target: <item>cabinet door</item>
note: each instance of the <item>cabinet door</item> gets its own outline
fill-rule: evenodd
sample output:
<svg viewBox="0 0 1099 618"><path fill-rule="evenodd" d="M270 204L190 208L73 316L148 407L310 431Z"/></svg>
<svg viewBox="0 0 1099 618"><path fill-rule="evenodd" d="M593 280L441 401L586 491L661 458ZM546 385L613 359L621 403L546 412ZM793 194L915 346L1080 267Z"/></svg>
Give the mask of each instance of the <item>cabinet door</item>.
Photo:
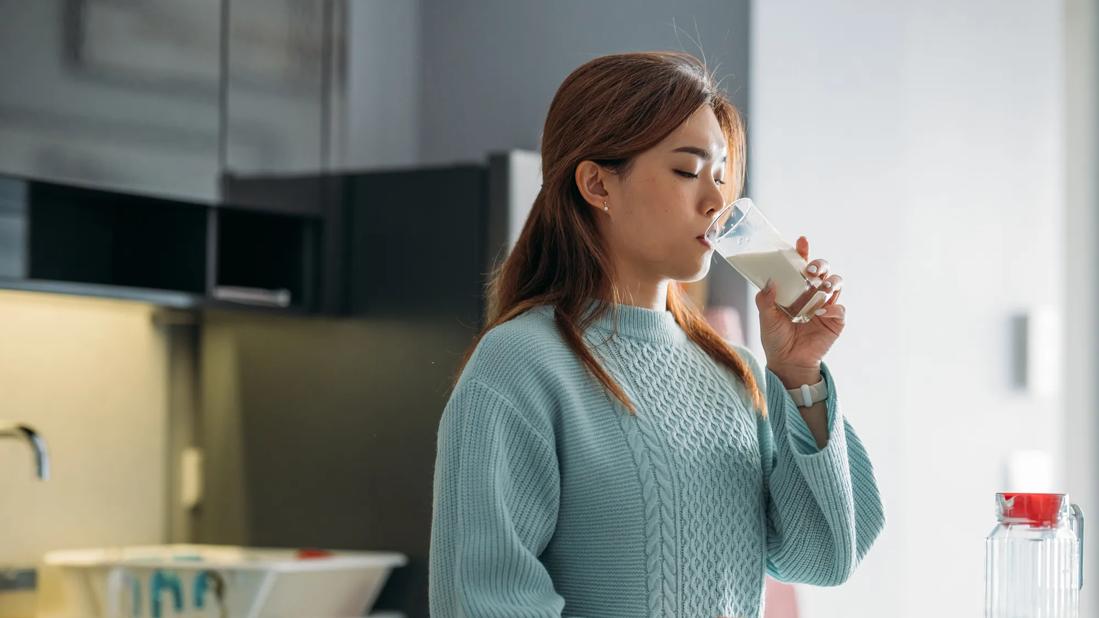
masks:
<svg viewBox="0 0 1099 618"><path fill-rule="evenodd" d="M221 0L147 0L120 2L109 0L0 0L0 84L0 173L129 192L212 201L217 195L219 164L220 98L220 40Z"/></svg>
<svg viewBox="0 0 1099 618"><path fill-rule="evenodd" d="M225 172L236 177L311 172L325 168L328 146L326 136L331 64L335 48L334 10L341 3L292 0L231 0L225 15L227 28L225 114Z"/></svg>
<svg viewBox="0 0 1099 618"><path fill-rule="evenodd" d="M28 195L27 183L21 180L0 177L0 279L21 279L27 277L27 267Z"/></svg>
<svg viewBox="0 0 1099 618"><path fill-rule="evenodd" d="M464 324L479 324L483 308L488 208L487 171L483 166L468 165L443 168L371 173L355 177L349 190L347 220L349 297L351 314L375 317L444 316Z"/></svg>

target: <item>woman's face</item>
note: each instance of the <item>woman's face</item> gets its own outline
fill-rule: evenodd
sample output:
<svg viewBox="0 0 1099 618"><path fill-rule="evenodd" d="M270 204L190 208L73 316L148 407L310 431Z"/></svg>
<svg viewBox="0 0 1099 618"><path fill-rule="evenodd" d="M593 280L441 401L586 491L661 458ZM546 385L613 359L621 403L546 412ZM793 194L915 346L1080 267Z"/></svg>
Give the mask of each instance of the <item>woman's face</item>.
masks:
<svg viewBox="0 0 1099 618"><path fill-rule="evenodd" d="M705 104L660 143L636 157L632 169L625 178L602 173L608 212L597 212L603 237L609 245L619 275L647 281L670 279L681 281L695 281L707 275L713 251L699 239L725 204L724 187L728 151L724 134L711 108Z"/></svg>

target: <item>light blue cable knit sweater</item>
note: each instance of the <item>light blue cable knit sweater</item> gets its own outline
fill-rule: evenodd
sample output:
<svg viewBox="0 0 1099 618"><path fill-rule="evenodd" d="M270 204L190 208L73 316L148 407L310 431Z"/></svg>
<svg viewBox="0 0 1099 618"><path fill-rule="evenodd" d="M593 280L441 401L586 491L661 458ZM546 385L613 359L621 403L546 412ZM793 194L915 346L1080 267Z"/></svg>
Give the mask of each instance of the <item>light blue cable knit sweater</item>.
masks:
<svg viewBox="0 0 1099 618"><path fill-rule="evenodd" d="M766 390L768 418L759 416L738 378L690 341L669 312L617 304L617 335L611 338L616 312L607 313L584 334L596 357L625 390L638 410L634 417L592 377L556 331L550 306L541 306L489 331L478 345L443 412L438 434L430 556L430 604L432 617L667 617L762 616L765 573L781 580L828 586L845 582L884 526L883 510L868 454L839 409L831 373L821 366L828 388L829 443L820 450L779 378L764 368L747 348L735 346Z"/></svg>

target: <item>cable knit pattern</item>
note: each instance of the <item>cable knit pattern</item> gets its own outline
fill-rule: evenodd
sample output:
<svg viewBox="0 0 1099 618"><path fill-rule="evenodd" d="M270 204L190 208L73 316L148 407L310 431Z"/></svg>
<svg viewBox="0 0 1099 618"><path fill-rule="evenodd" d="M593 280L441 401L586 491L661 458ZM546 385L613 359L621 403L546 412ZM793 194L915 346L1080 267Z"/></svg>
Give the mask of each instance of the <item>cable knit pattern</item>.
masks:
<svg viewBox="0 0 1099 618"><path fill-rule="evenodd" d="M882 530L884 517L873 470L865 448L839 410L833 379L826 365L822 369L828 388L829 443L820 450L785 387L745 347L736 347L765 391L769 417L760 417L740 380L690 341L668 312L617 304L585 333L585 340L603 365L625 390L638 411L633 416L591 376L555 330L551 307L541 306L487 332L471 358L442 415L438 435L430 564L430 600L432 617L652 617L762 616L764 576L817 585L844 583Z"/></svg>
<svg viewBox="0 0 1099 618"><path fill-rule="evenodd" d="M642 432L635 418L621 413L619 417L626 440L634 457L638 472L646 520L646 562L648 573L649 611L651 616L662 616L675 615L679 582L677 572L678 561L677 550L678 541L674 524L676 517L676 498L672 492L671 468L663 458L663 453L652 445L651 433Z"/></svg>

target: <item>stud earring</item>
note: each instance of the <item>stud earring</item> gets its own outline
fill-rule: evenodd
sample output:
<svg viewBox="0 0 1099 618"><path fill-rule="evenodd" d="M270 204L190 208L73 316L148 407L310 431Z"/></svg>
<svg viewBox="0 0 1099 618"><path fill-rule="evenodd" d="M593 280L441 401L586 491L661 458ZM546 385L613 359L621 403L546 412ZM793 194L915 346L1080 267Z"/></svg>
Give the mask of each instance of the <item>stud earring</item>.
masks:
<svg viewBox="0 0 1099 618"><path fill-rule="evenodd" d="M603 208L604 212L609 212L609 209L606 201L604 201L603 204Z"/></svg>

